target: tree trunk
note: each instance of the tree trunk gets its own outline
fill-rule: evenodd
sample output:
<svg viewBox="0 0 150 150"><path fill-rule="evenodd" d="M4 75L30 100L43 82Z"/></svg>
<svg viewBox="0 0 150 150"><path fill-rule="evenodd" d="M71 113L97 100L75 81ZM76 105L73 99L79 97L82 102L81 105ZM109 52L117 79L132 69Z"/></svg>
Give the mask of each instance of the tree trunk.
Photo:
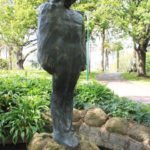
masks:
<svg viewBox="0 0 150 150"><path fill-rule="evenodd" d="M101 45L102 43L101 48L101 70L103 73L104 69L104 49L105 35L105 29L103 29L101 34L102 40L102 41Z"/></svg>
<svg viewBox="0 0 150 150"><path fill-rule="evenodd" d="M133 72L137 72L137 54L136 47L136 43L134 41L134 45L133 56L132 65L131 63L132 66L131 67Z"/></svg>
<svg viewBox="0 0 150 150"><path fill-rule="evenodd" d="M134 49L136 50L138 58L138 62L137 65L138 63L137 70L138 76L146 77L144 76L146 76L146 54L149 42L149 38L144 38L146 39L142 39L136 42L137 41L133 40L134 42Z"/></svg>
<svg viewBox="0 0 150 150"><path fill-rule="evenodd" d="M109 56L108 49L106 49L105 52L105 70L109 70Z"/></svg>
<svg viewBox="0 0 150 150"><path fill-rule="evenodd" d="M137 67L138 71L137 69L138 75L139 76L146 76L146 54L145 50L139 50L137 51L138 59L138 69Z"/></svg>
<svg viewBox="0 0 150 150"><path fill-rule="evenodd" d="M119 72L119 51L117 49L117 72Z"/></svg>
<svg viewBox="0 0 150 150"><path fill-rule="evenodd" d="M137 72L137 53L135 49L134 49L133 53L133 57L131 61L130 68L131 68L131 72Z"/></svg>
<svg viewBox="0 0 150 150"><path fill-rule="evenodd" d="M23 64L24 62L22 51L22 48L21 48L16 52L17 64L17 68L21 70L25 69L24 68Z"/></svg>
<svg viewBox="0 0 150 150"><path fill-rule="evenodd" d="M137 61L137 53L135 49L134 48L133 55L133 59L136 63Z"/></svg>
<svg viewBox="0 0 150 150"><path fill-rule="evenodd" d="M22 52L23 48L20 48L19 52L18 50L16 54L17 58L17 65L18 69L19 69L23 70L24 68L24 66L23 65L25 61L29 55L37 50L38 49L34 49L29 52L28 52L24 57Z"/></svg>
<svg viewBox="0 0 150 150"><path fill-rule="evenodd" d="M1 57L1 48L0 50L0 59Z"/></svg>
<svg viewBox="0 0 150 150"><path fill-rule="evenodd" d="M19 60L18 62L17 60L17 68L21 70L24 70L24 66L23 65L24 61L23 60Z"/></svg>
<svg viewBox="0 0 150 150"><path fill-rule="evenodd" d="M9 52L9 69L12 70L12 47L10 47Z"/></svg>

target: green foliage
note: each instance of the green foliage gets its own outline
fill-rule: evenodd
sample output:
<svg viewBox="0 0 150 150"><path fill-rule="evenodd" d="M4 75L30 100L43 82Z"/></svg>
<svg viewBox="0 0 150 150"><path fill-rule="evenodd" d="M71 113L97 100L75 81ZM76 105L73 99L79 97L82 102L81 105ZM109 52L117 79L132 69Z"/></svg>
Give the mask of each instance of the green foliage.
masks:
<svg viewBox="0 0 150 150"><path fill-rule="evenodd" d="M8 69L8 61L4 59L0 58L0 69Z"/></svg>
<svg viewBox="0 0 150 150"><path fill-rule="evenodd" d="M100 104L100 107L104 109L107 114L108 112L108 115L116 117L121 117L131 120L133 120L139 123L143 123L148 126L150 126L150 105L146 105L129 100L126 98L120 98L117 96L113 96L111 100L109 101L105 101Z"/></svg>
<svg viewBox="0 0 150 150"><path fill-rule="evenodd" d="M37 24L37 19L36 14L37 16L36 9L40 3L41 4L44 0L35 0L37 1L29 0L23 0L21 1L17 0L13 0L13 2L6 0L1 0L0 3L0 33L3 37L3 38L7 43L8 44L12 44L16 46L22 46L27 39L25 37L28 33L29 29L35 29Z"/></svg>
<svg viewBox="0 0 150 150"><path fill-rule="evenodd" d="M122 73L121 75L123 79L133 81L139 81L144 83L145 82L149 83L150 81L150 77L149 76L147 77L141 77L137 76L137 74L133 72L131 73L129 73L125 72L127 73ZM148 73L148 75L149 75L149 74Z"/></svg>
<svg viewBox="0 0 150 150"><path fill-rule="evenodd" d="M51 86L51 77L46 73L42 71L27 72L25 71L1 71L0 74L0 134L0 138L4 143L8 140L12 140L15 143L19 141L29 141L32 136L35 132L43 132L45 126L47 122L42 116L43 112L48 110L50 103L49 98L52 91ZM109 89L105 86L93 81L95 73L90 74L92 78L89 82L85 82L85 73L82 73L79 82L75 91L75 98L74 103L76 108L100 107L107 113L111 116L117 116L122 117L136 121L140 123L144 123L145 125L150 126L150 105L145 105L138 103L130 101L124 98L120 98L117 96Z"/></svg>
<svg viewBox="0 0 150 150"><path fill-rule="evenodd" d="M45 124L45 123L41 116L41 111L48 109L47 104L48 106L47 101L43 100L43 99L36 96L34 97L21 97L20 101L18 98L16 105L14 106L10 106L10 110L9 111L2 114L0 119L3 124L2 127L5 132L4 134L5 136L3 137L10 139L8 138L12 139L13 143L15 143L19 140L21 139L24 143L24 141L29 141L34 133L37 132L43 131L43 127Z"/></svg>
<svg viewBox="0 0 150 150"><path fill-rule="evenodd" d="M149 14L150 8L150 2L149 0L135 1L130 1L126 0L124 1L120 1L120 11L118 15L118 19L119 19L117 23L120 24L120 25L122 28L123 29L130 34L130 36L134 38L135 41L140 45L139 40L144 40L150 37L149 30L146 29L149 28L150 24L150 12Z"/></svg>
<svg viewBox="0 0 150 150"><path fill-rule="evenodd" d="M27 53L25 57L23 57L23 47L28 45L32 43L35 39L34 40L32 39L31 41L31 36L36 32L37 26L37 9L38 7L41 3L47 1L45 0L35 0L37 1L31 0L15 0L11 1L5 0L0 0L0 40L2 40L7 46L11 48L11 53L16 55L17 63L18 68L23 69L23 64L25 60L27 55Z"/></svg>
<svg viewBox="0 0 150 150"><path fill-rule="evenodd" d="M148 126L150 126L150 105L146 105L129 100L126 98L121 98L115 95L114 94L114 93L105 86L97 83L95 82L90 83L81 85L80 86L79 84L75 93L75 99L74 103L76 108L80 109L92 107L99 107L103 109L109 116L120 117L127 118L125 119L133 120L139 123L142 123Z"/></svg>
<svg viewBox="0 0 150 150"><path fill-rule="evenodd" d="M124 30L124 32L131 36L133 40L134 44L134 48L139 52L136 54L141 55L138 53L145 53L147 50L150 40L150 1L148 0L143 0L139 1L135 0L136 1L126 0L122 1L118 0L120 3L120 9L118 10L118 14L115 18L116 24L119 25L120 28ZM145 58L144 58L139 61L138 71L138 75L141 76L145 76L146 73L145 68L146 70L145 66L141 67L142 66L141 63L144 63L145 65Z"/></svg>
<svg viewBox="0 0 150 150"><path fill-rule="evenodd" d="M13 71L12 75L2 74L0 80L0 134L0 139L5 143L6 140L10 139L15 143L20 140L25 141L29 141L32 136L35 132L38 132L43 131L46 121L42 118L41 113L42 112L49 109L49 95L51 91L50 87L51 81L44 76L40 77L40 71L38 75L34 74L31 76L26 73L22 72L23 73L19 75L21 76L16 75Z"/></svg>
<svg viewBox="0 0 150 150"><path fill-rule="evenodd" d="M123 46L121 42L119 40L118 42L112 43L112 50L115 51L121 51L123 48Z"/></svg>
<svg viewBox="0 0 150 150"><path fill-rule="evenodd" d="M99 84L95 82L93 82L91 83L79 84L75 92L75 107L76 107L80 108L79 107L83 108L91 105L95 106L99 106L99 103L101 103L101 101L110 100L113 95L113 94L106 86Z"/></svg>
<svg viewBox="0 0 150 150"><path fill-rule="evenodd" d="M116 16L113 14L116 14L116 9L113 9L113 8L118 6L118 2L116 1L110 0L104 1L106 0L81 0L80 3L75 4L74 7L74 8L83 12L86 14L89 14L90 20L90 31L94 28L96 27L99 31L105 30L110 28L113 27L113 16Z"/></svg>
<svg viewBox="0 0 150 150"><path fill-rule="evenodd" d="M146 62L146 68L147 72L150 72L150 52L147 53Z"/></svg>

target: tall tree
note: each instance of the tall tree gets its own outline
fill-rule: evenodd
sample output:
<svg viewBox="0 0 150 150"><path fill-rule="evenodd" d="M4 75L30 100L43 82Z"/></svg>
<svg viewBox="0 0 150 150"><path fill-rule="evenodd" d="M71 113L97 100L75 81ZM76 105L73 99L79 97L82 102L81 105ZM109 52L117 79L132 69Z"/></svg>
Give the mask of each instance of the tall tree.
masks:
<svg viewBox="0 0 150 150"><path fill-rule="evenodd" d="M109 55L112 51L112 45L110 41L108 40L106 40L104 44L104 49L105 57L104 61L105 59L105 64L104 62L105 66L105 71L108 70L109 70Z"/></svg>
<svg viewBox="0 0 150 150"><path fill-rule="evenodd" d="M23 53L23 47L33 42L35 40L29 40L30 36L31 35L35 32L37 25L37 13L36 13L38 5L44 1L46 0L20 0L14 0L10 1L6 0L1 0L0 3L0 34L3 40L9 45L13 46L13 48L16 54L18 68L21 69L23 69L23 64L26 58L26 55L24 58ZM28 53L27 56L29 55Z"/></svg>
<svg viewBox="0 0 150 150"><path fill-rule="evenodd" d="M148 46L150 42L150 0L118 0L119 3L120 1L120 8L118 11L118 17L117 22L123 30L129 34L133 39L133 41L135 44L135 49L137 53L138 57L138 76L146 76L146 54Z"/></svg>
<svg viewBox="0 0 150 150"><path fill-rule="evenodd" d="M103 72L105 68L104 65L104 48L105 42L106 32L109 28L113 28L113 16L115 16L117 10L114 9L118 3L118 1L110 0L80 0L80 5L76 4L79 7L76 7L82 11L90 11L91 16L90 21L91 21L91 25L92 29L93 27L97 29L101 34L101 65L101 69Z"/></svg>
<svg viewBox="0 0 150 150"><path fill-rule="evenodd" d="M119 42L112 43L112 50L116 52L117 56L117 72L119 72L119 71L120 65L119 67L120 62L119 57L120 59L120 52L123 48L123 47L122 43L118 41Z"/></svg>

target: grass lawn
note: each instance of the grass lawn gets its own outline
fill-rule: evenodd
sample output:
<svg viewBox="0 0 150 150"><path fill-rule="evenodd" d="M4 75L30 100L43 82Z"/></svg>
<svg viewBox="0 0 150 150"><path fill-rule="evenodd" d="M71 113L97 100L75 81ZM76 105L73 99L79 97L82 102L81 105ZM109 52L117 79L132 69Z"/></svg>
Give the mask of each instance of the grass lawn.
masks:
<svg viewBox="0 0 150 150"><path fill-rule="evenodd" d="M150 71L148 74L147 72L147 77L138 77L136 73L129 73L125 72L127 73L122 73L121 76L123 79L131 81L135 83L143 84L150 85Z"/></svg>

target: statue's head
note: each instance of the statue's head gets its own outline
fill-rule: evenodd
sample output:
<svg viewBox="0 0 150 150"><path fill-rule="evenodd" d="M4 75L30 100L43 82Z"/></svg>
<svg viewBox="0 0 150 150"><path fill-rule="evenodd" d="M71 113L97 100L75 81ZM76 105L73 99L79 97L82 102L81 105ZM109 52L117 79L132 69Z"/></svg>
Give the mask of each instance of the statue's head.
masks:
<svg viewBox="0 0 150 150"><path fill-rule="evenodd" d="M75 3L76 0L65 0L64 5L66 8L70 8L70 6L74 3Z"/></svg>
<svg viewBox="0 0 150 150"><path fill-rule="evenodd" d="M63 2L65 7L67 8L71 8L69 7L74 3L75 3L76 0L49 0L49 2L53 2L58 3L59 2Z"/></svg>

